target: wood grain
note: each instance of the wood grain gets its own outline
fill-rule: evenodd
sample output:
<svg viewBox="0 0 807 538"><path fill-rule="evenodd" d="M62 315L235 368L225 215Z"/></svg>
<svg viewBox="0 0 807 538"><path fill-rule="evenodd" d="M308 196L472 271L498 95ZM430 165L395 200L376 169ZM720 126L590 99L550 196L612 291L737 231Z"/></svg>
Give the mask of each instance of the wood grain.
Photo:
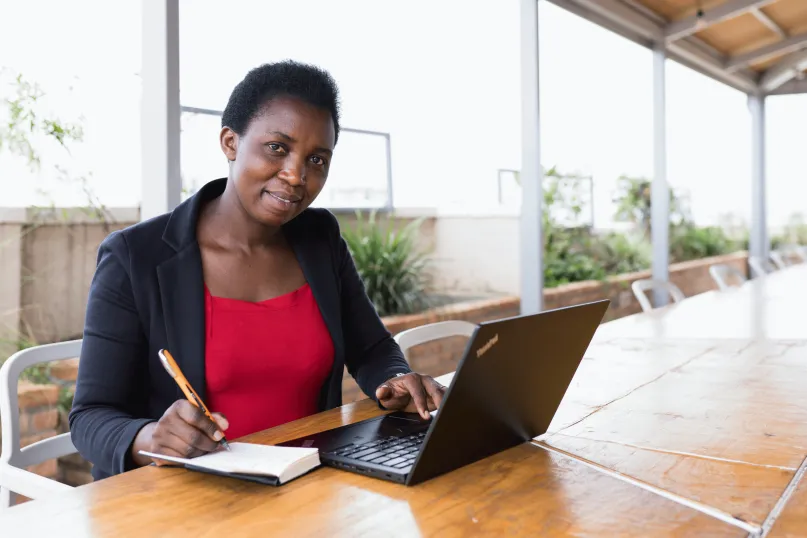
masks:
<svg viewBox="0 0 807 538"><path fill-rule="evenodd" d="M748 342L741 345L727 341L703 342L703 353L681 353L687 360L653 381L637 388L573 425L556 431L573 436L669 451L689 453L761 465L781 466L796 469L804 458L807 445L807 393L804 389L804 380L807 376L807 342ZM634 354L651 363L667 353L665 344L641 342L633 352L623 350L623 354ZM589 352L599 356L599 348L595 347Z"/></svg>
<svg viewBox="0 0 807 538"><path fill-rule="evenodd" d="M56 499L36 501L17 507L0 516L0 528L22 530L32 536L58 531L60 536L142 536L146 535L201 536L287 534L297 536L463 536L470 535L581 536L743 536L742 530L689 508L527 443L412 488L325 468L277 489L232 479L214 477L179 469L148 467L81 487ZM251 436L248 441L273 443L380 414L375 404L364 401Z"/></svg>
<svg viewBox="0 0 807 538"><path fill-rule="evenodd" d="M795 489L787 500L783 508L774 521L767 538L799 538L804 537L807 533L807 479L802 475L800 479L795 485Z"/></svg>
<svg viewBox="0 0 807 538"><path fill-rule="evenodd" d="M760 527L792 478L795 471L721 461L669 453L560 435L557 435L542 442L646 483L687 499L693 500L715 508L734 518Z"/></svg>

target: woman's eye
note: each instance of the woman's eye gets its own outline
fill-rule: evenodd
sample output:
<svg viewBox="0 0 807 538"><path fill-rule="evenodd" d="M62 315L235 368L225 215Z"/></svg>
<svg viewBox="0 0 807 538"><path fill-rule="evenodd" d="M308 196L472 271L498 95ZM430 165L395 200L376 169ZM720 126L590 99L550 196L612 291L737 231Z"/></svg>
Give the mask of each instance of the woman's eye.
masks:
<svg viewBox="0 0 807 538"><path fill-rule="evenodd" d="M312 163L318 166L321 166L325 164L325 160L321 157L314 154L311 158Z"/></svg>
<svg viewBox="0 0 807 538"><path fill-rule="evenodd" d="M266 145L274 152L283 152L284 150L283 146L279 144L275 143L271 143Z"/></svg>

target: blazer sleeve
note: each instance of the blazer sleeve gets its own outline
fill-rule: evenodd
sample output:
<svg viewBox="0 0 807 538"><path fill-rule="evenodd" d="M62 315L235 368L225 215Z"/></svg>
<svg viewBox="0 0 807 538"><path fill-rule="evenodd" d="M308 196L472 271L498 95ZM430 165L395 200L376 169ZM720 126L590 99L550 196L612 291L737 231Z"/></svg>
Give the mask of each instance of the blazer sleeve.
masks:
<svg viewBox="0 0 807 538"><path fill-rule="evenodd" d="M73 406L68 416L72 441L81 455L109 475L121 473L136 467L129 451L134 439L141 428L153 420L134 417L145 415L147 387L145 361L148 345L135 304L129 270L129 256L125 238L120 232L113 232L99 247L96 270L90 289Z"/></svg>
<svg viewBox="0 0 807 538"><path fill-rule="evenodd" d="M341 303L342 327L345 346L345 360L348 371L365 394L372 399L376 400L375 391L382 384L399 373L409 373L411 370L400 348L384 325L367 293L346 243L342 237L336 217L327 211L332 240L338 277L341 285Z"/></svg>

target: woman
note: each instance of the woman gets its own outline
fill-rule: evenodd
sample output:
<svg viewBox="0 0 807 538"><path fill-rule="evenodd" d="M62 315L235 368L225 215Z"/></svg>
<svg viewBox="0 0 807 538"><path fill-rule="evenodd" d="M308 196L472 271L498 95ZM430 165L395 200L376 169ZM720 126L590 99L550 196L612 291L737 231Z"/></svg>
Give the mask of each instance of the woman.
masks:
<svg viewBox="0 0 807 538"><path fill-rule="evenodd" d="M321 209L307 209L324 187L339 132L337 87L329 75L317 68L289 61L254 68L234 89L221 119L220 146L229 163L229 177L212 181L170 213L111 234L99 247L97 268L90 291L76 391L70 418L71 437L79 452L92 463L96 480L151 463L139 450L192 458L215 449L225 431L229 440L341 405L341 384L345 365L363 391L385 408L419 412L425 419L440 403L445 389L430 377L411 372L401 352L370 303L333 214ZM216 415L215 424L188 402L160 364L157 353L162 347L170 351L190 383Z"/></svg>

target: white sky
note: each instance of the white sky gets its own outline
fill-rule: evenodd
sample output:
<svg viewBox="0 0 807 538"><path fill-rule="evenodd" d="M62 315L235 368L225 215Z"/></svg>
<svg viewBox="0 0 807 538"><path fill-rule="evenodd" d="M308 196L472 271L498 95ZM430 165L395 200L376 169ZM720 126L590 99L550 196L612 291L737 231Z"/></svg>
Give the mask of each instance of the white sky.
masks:
<svg viewBox="0 0 807 538"><path fill-rule="evenodd" d="M395 205L487 212L497 205L497 170L520 167L520 100L518 0L499 0L495 3L463 0L372 1L364 0L231 1L227 7L214 0L184 0L180 3L181 87L183 105L222 110L231 89L249 69L261 63L289 57L318 64L329 70L341 85L344 126L391 133ZM26 2L4 2L0 24L0 63L40 83L49 96L44 103L65 119L84 118L85 140L68 159L56 148L45 148L46 163L40 174L31 174L19 160L0 155L1 207L35 202L67 205L82 201L77 186L50 181L52 163L60 162L76 175L92 173L90 184L108 206L133 206L140 201L140 1L30 0ZM602 226L610 217L614 179L621 174L652 176L652 60L650 52L551 5L541 1L541 104L544 165L594 176L596 220ZM748 219L750 211L750 131L745 95L671 62L667 71L669 178L673 186L689 192L697 220L708 224L729 213ZM769 212L772 226L779 226L793 211L807 212L807 185L802 154L807 144L807 95L768 99L768 144ZM217 145L215 120L185 116L182 161L186 181L207 181L227 171ZM338 150L329 186L362 183L369 177L383 187L383 165L375 153L364 163L345 141L341 166ZM47 199L35 195L40 188L49 188Z"/></svg>

